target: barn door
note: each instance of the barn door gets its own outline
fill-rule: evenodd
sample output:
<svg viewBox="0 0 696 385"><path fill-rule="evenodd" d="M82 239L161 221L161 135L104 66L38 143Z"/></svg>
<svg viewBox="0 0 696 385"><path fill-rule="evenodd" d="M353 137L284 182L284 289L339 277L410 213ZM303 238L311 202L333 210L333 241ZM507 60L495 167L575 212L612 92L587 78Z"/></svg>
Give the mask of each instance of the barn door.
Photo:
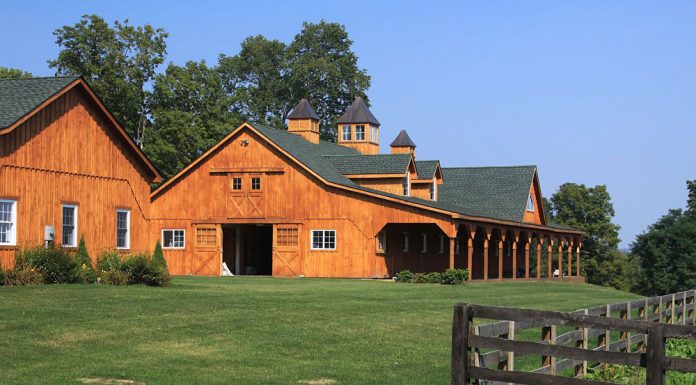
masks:
<svg viewBox="0 0 696 385"><path fill-rule="evenodd" d="M196 225L194 228L194 250L193 257L191 261L191 269L190 273L193 275L220 275L221 271L222 256L221 251L221 228L217 225Z"/></svg>
<svg viewBox="0 0 696 385"><path fill-rule="evenodd" d="M273 263L272 264L273 276L288 277L295 277L303 274L303 260L299 245L299 225L274 225Z"/></svg>
<svg viewBox="0 0 696 385"><path fill-rule="evenodd" d="M266 181L262 174L230 174L228 179L229 185L229 189L227 205L227 218L264 218L265 206L264 191Z"/></svg>

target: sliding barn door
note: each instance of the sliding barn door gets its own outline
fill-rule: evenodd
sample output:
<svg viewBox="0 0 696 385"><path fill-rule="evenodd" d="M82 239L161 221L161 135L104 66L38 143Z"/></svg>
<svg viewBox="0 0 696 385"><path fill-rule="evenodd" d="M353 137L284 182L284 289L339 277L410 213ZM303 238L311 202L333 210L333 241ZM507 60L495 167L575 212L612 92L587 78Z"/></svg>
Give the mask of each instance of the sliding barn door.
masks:
<svg viewBox="0 0 696 385"><path fill-rule="evenodd" d="M300 229L298 225L275 225L273 237L274 241L273 250L273 276L284 277L296 277L303 274L303 259L299 244L300 238Z"/></svg>

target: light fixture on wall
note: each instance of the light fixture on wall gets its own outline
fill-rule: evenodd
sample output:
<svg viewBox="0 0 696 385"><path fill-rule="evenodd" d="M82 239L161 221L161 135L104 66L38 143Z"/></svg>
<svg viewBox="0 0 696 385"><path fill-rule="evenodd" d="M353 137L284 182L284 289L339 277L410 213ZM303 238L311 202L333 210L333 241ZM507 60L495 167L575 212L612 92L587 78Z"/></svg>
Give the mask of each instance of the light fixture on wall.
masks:
<svg viewBox="0 0 696 385"><path fill-rule="evenodd" d="M249 140L247 139L242 139L241 142L241 146L245 147L248 146L249 142Z"/></svg>

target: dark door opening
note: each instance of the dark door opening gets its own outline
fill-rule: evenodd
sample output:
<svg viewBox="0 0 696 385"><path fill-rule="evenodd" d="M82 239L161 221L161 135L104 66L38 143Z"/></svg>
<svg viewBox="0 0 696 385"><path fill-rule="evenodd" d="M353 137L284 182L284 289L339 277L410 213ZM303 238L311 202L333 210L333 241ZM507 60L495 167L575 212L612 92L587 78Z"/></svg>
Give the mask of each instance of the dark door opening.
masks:
<svg viewBox="0 0 696 385"><path fill-rule="evenodd" d="M223 226L223 261L232 272L236 275L272 275L272 255L273 229L271 225L230 225L228 226Z"/></svg>

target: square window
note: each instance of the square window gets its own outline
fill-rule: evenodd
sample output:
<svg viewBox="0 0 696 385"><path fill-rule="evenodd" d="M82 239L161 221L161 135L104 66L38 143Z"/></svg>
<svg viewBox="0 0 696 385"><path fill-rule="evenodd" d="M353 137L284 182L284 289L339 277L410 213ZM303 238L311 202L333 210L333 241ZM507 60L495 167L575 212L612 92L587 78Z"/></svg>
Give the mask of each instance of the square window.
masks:
<svg viewBox="0 0 696 385"><path fill-rule="evenodd" d="M251 189L254 190L261 190L261 178L259 177L254 177L252 178L251 179Z"/></svg>
<svg viewBox="0 0 696 385"><path fill-rule="evenodd" d="M213 247L217 246L217 227L197 227L196 230L196 240L195 244L199 247Z"/></svg>
<svg viewBox="0 0 696 385"><path fill-rule="evenodd" d="M311 245L313 250L336 250L336 230L312 230L311 235Z"/></svg>
<svg viewBox="0 0 696 385"><path fill-rule="evenodd" d="M235 190L241 190L242 188L242 178L234 177L232 180L232 189Z"/></svg>
<svg viewBox="0 0 696 385"><path fill-rule="evenodd" d="M77 212L78 208L74 205L62 205L62 245L66 247L77 247L77 218L78 220Z"/></svg>
<svg viewBox="0 0 696 385"><path fill-rule="evenodd" d="M162 247L166 249L185 249L185 230L181 229L167 229L162 231Z"/></svg>
<svg viewBox="0 0 696 385"><path fill-rule="evenodd" d="M365 141L365 126L363 125L357 125L356 128L355 140L358 141Z"/></svg>

